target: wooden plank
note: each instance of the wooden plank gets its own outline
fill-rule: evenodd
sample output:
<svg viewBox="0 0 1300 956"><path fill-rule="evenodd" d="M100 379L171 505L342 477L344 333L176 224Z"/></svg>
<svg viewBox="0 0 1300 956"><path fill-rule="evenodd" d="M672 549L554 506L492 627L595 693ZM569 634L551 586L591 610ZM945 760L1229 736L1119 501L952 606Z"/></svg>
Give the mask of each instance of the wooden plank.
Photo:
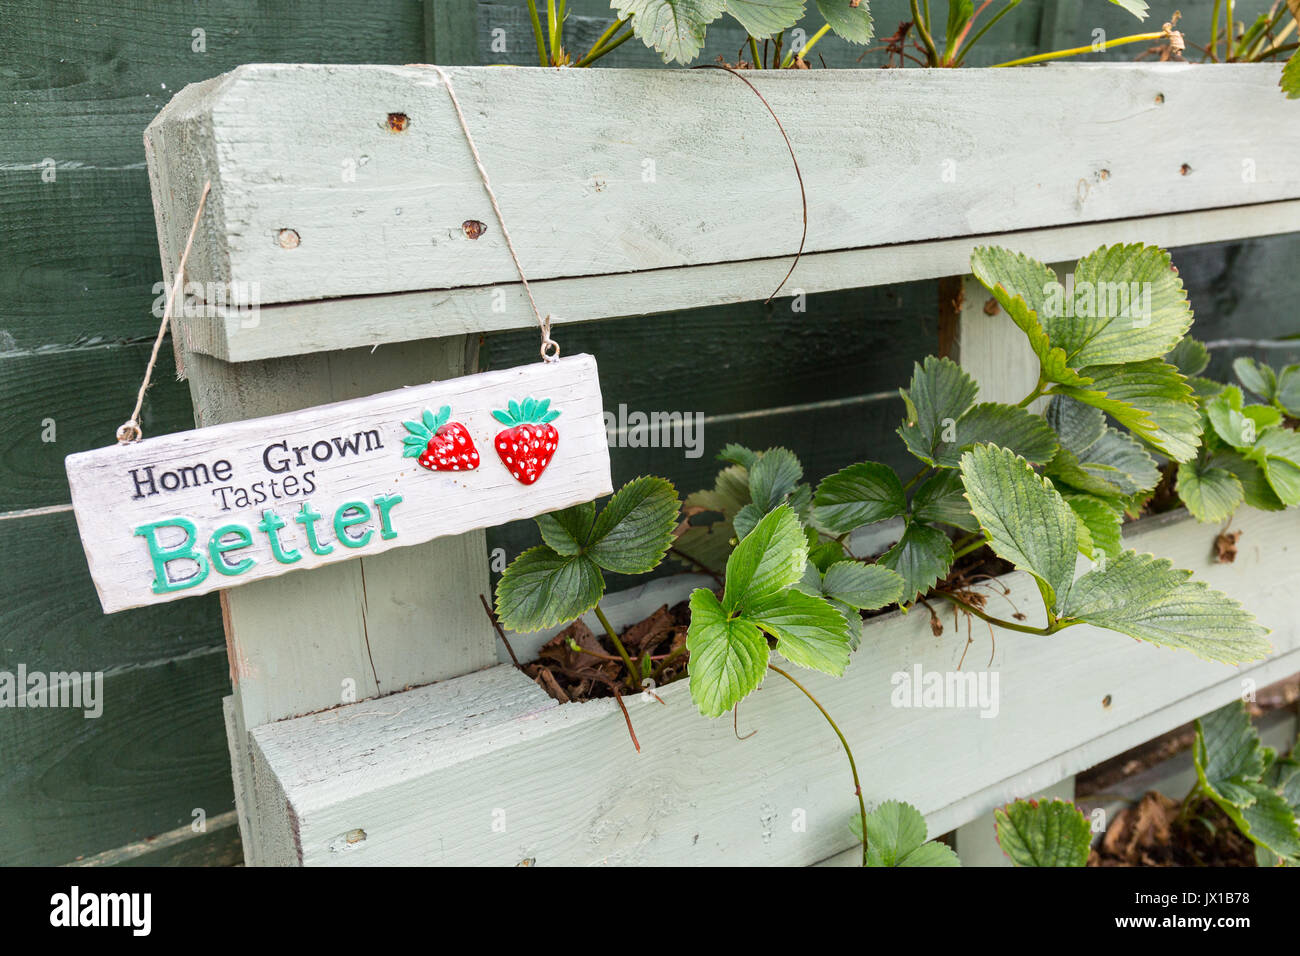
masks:
<svg viewBox="0 0 1300 956"><path fill-rule="evenodd" d="M251 732L265 777L258 785L286 798L285 829L267 835L294 863L350 865L409 863L667 863L808 863L826 859L852 843L846 824L855 804L841 752L815 711L792 688L770 683L741 708L741 729L758 735L737 743L729 721L705 721L696 714L684 683L662 689L667 706L630 704L643 751L635 754L612 700L557 707L514 670L475 675L473 684L452 681L342 711L269 725ZM1001 679L997 718L983 720L975 709L891 707L895 673L954 670L965 649L965 628L934 636L924 615L887 615L866 624L863 646L843 679L810 674L807 681L854 744L869 800L907 799L929 815L934 834L955 828L1016 795L1042 788L1189 719L1238 695L1243 678L1265 682L1300 669L1300 629L1291 610L1300 567L1282 557L1300 525L1300 516L1241 512L1234 521L1244 545L1234 565L1211 563L1213 528L1170 515L1132 528L1128 543L1169 557L1250 606L1273 629L1274 656L1263 662L1234 669L1081 625L1061 640L1042 641L1002 632L991 656L986 634L974 631L976 669L993 668ZM1026 574L1007 577L1012 599L1033 621L1042 617ZM329 845L356 827L368 836L353 852L337 853ZM789 826L795 810L805 813L807 832ZM498 680L505 686L479 697L483 684ZM1018 794L1001 791L1011 779L1023 786ZM493 699L508 712L491 716Z"/></svg>
<svg viewBox="0 0 1300 956"><path fill-rule="evenodd" d="M233 799L219 701L228 686L227 668L220 650L203 650L173 660L107 672L103 679L103 713L97 720L85 717L82 710L66 708L6 709L0 727L0 829L0 863L7 865L58 865L193 823L193 811L201 808L210 820L232 809ZM64 658L57 670L81 669L77 658ZM16 663L6 657L5 670Z"/></svg>
<svg viewBox="0 0 1300 956"><path fill-rule="evenodd" d="M234 362L278 355L406 340L428 334L430 326L447 333L492 331L526 327L535 321L518 282L489 286L342 298L260 307L255 314L219 307L184 321L181 333L187 348ZM931 279L968 272L971 249L988 243L1011 247L1044 261L1076 259L1102 245L1137 241L1170 247L1289 233L1300 215L1300 201L1290 200L1206 211L1170 213L1112 221L886 245L803 255L779 302L799 292L812 293ZM764 299L789 267L789 259L771 259L530 282L541 304L561 320L555 327L561 336L569 323L644 315Z"/></svg>
<svg viewBox="0 0 1300 956"><path fill-rule="evenodd" d="M31 669L100 671L151 665L186 655L223 647L218 601L214 595L169 608L145 608L110 616L104 616L91 582L71 509L57 513L0 519L0 578L4 579L6 598L0 606L0 662L25 662Z"/></svg>
<svg viewBox="0 0 1300 956"><path fill-rule="evenodd" d="M236 866L243 862L235 811L231 810L205 822L204 828L197 832L189 825L87 857L80 858L70 865L80 867L124 866Z"/></svg>
<svg viewBox="0 0 1300 956"><path fill-rule="evenodd" d="M903 71L766 71L752 79L783 121L801 162L809 203L809 253L1300 198L1300 173L1290 161L1300 144L1285 98L1275 94L1279 65L1084 64L1033 70ZM441 80L428 68L256 66L240 68L177 98L150 126L151 136L171 125L197 124L209 134L155 153L157 163L214 179L213 204L192 263L191 278L223 285L232 301L265 303L514 282L516 276ZM450 68L530 279L597 275L786 256L797 246L800 212L780 136L754 126L761 107L746 86L717 71L606 71ZM1239 123L1210 138L1189 139L1181 134L1208 111ZM734 210L743 206L779 210L762 231ZM554 103L642 103L636 114L611 106L557 111ZM1033 129L1009 155L1000 142L1006 128ZM353 180L340 171L340 156L365 156ZM471 239L461 225L470 219L490 224L482 237ZM1271 117L1277 133L1261 141L1253 132ZM1257 165L1254 179L1239 174L1247 151ZM399 134L388 130L388 115L409 117ZM932 157L931 175L919 175L915 157ZM928 113L949 117L942 126L915 120ZM753 174L736 177L738 162Z"/></svg>
<svg viewBox="0 0 1300 956"><path fill-rule="evenodd" d="M425 542L582 503L611 492L606 436L595 359L581 355L388 392L295 412L226 424L68 456L67 468L78 525L96 587L106 612L193 596ZM412 576L395 581L394 566L380 560L373 567L387 587L375 596L382 603L422 580L424 568L404 567ZM528 409L508 428L495 419L526 401L549 402L546 419L564 417L560 425L543 424ZM412 420L423 429L417 458L402 449ZM433 432L449 426L448 447L434 447Z"/></svg>
<svg viewBox="0 0 1300 956"><path fill-rule="evenodd" d="M0 440L0 513L62 505L70 500L63 460L69 454L112 444L117 428L130 414L151 347L143 343L0 354L0 402L7 425ZM146 435L161 435L191 427L192 418L185 388L176 382L170 355L162 356L141 416Z"/></svg>

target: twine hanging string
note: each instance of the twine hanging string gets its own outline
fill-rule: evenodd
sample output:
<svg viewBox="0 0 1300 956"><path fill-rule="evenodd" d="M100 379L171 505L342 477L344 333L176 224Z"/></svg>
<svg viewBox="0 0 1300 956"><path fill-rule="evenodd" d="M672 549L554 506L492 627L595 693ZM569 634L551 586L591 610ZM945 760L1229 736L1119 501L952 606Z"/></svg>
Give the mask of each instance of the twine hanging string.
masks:
<svg viewBox="0 0 1300 956"><path fill-rule="evenodd" d="M116 436L119 444L127 444L140 440L143 436L139 420L145 395L150 384L162 342L167 331L177 290L182 286L187 261L210 188L210 181L206 181L197 204L191 229L181 255L150 357L131 417L117 429Z"/></svg>
<svg viewBox="0 0 1300 956"><path fill-rule="evenodd" d="M507 246L541 330L541 342L540 353L544 361L551 363L558 361L560 354L559 344L550 337L551 314L543 316L537 304L517 254L495 194L460 105L449 76L441 66L434 65L433 69L437 72L444 84L473 157L485 191L490 201Z"/></svg>

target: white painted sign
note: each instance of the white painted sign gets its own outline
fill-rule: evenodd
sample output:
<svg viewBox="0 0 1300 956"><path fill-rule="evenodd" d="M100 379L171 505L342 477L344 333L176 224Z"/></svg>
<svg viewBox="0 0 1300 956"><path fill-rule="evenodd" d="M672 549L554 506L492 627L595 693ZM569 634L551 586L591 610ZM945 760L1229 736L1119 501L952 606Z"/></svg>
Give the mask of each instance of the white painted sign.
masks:
<svg viewBox="0 0 1300 956"><path fill-rule="evenodd" d="M214 426L68 456L65 462L76 518L91 572L105 613L191 596L561 509L611 493L610 466L596 363L588 354L479 374L280 415Z"/></svg>

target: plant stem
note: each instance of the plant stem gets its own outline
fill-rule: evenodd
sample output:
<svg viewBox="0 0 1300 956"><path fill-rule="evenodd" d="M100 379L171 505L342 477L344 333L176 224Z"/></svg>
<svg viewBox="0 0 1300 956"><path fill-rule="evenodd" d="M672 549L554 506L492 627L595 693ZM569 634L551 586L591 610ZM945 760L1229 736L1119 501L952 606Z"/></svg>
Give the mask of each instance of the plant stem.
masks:
<svg viewBox="0 0 1300 956"><path fill-rule="evenodd" d="M1046 383L1040 378L1034 389L1016 406L1020 408L1026 408L1034 401L1043 396Z"/></svg>
<svg viewBox="0 0 1300 956"><path fill-rule="evenodd" d="M909 0L914 23L927 53L929 61L929 66L934 67L940 65L941 60L929 31L928 26L918 6L918 0Z"/></svg>
<svg viewBox="0 0 1300 956"><path fill-rule="evenodd" d="M977 617L993 625L1018 632L1040 636L1050 636L1070 624L1058 624L1044 628L1038 628L1000 619L987 614L980 609L970 604L951 593L935 589L931 594L939 595Z"/></svg>
<svg viewBox="0 0 1300 956"><path fill-rule="evenodd" d="M687 650L687 645L684 643L677 648L671 651L657 666L652 672L651 678L655 685L658 686L660 677L670 662L678 657Z"/></svg>
<svg viewBox="0 0 1300 956"><path fill-rule="evenodd" d="M1021 0L1010 0L1007 6L998 12L977 32L950 64L954 67L960 66L964 61L968 53L991 28L1004 16L1020 4Z"/></svg>
<svg viewBox="0 0 1300 956"><path fill-rule="evenodd" d="M925 466L911 479L902 487L905 492L909 490L928 474L931 470L929 466Z"/></svg>
<svg viewBox="0 0 1300 956"><path fill-rule="evenodd" d="M637 688L636 676L637 672L625 648L612 625L607 618L598 602L594 608L595 613L600 621L606 633L616 648L628 671L628 679L630 687Z"/></svg>
<svg viewBox="0 0 1300 956"><path fill-rule="evenodd" d="M1218 62L1217 51L1219 28L1219 23L1222 5L1222 0L1215 0L1215 4L1213 10L1211 34L1208 50L1209 56L1213 61Z"/></svg>
<svg viewBox="0 0 1300 956"><path fill-rule="evenodd" d="M755 69L764 69L765 67L758 49L757 42L753 36L748 36L748 42Z"/></svg>
<svg viewBox="0 0 1300 956"><path fill-rule="evenodd" d="M1235 19L1234 14L1235 0L1226 0L1225 48L1225 62L1232 62L1234 55L1234 47Z"/></svg>
<svg viewBox="0 0 1300 956"><path fill-rule="evenodd" d="M585 56L580 59L579 66L586 62L606 44L628 20L617 20L611 24L593 44Z"/></svg>
<svg viewBox="0 0 1300 956"><path fill-rule="evenodd" d="M792 49L781 64L782 68L787 68L798 59L803 59L808 52L815 46L817 42L830 32L831 28L830 24L824 24L805 44L802 49L796 51Z"/></svg>
<svg viewBox="0 0 1300 956"><path fill-rule="evenodd" d="M549 62L541 24L535 0L526 0L537 44L540 64L543 67L549 66Z"/></svg>
<svg viewBox="0 0 1300 956"><path fill-rule="evenodd" d="M1156 40L1166 37L1165 33L1161 31L1132 35L1103 43L1100 50L1094 50L1093 45L1043 53L998 64L994 64L994 68L1000 68L1024 65L1080 55L1092 52L1103 52L1113 47L1139 42Z"/></svg>
<svg viewBox="0 0 1300 956"><path fill-rule="evenodd" d="M592 53L589 54L575 65L579 67L583 67L611 52L633 36L633 30L629 29L626 33Z"/></svg>
<svg viewBox="0 0 1300 956"><path fill-rule="evenodd" d="M978 539L960 548L954 552L954 561L959 558L978 550L985 545L985 541L981 535Z"/></svg>
<svg viewBox="0 0 1300 956"><path fill-rule="evenodd" d="M793 676L769 662L768 667L775 672L784 677L803 693L819 710L839 739L849 761L859 806L862 831L863 865L866 866L867 842L867 835L865 803L853 753L847 740L834 720L817 699L797 680Z"/></svg>

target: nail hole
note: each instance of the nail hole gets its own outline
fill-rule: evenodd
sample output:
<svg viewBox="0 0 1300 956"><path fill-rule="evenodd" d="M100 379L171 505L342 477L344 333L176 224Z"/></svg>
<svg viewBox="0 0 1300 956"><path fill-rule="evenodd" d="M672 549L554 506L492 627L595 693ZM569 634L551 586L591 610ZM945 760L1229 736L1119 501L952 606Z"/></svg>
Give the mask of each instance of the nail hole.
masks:
<svg viewBox="0 0 1300 956"><path fill-rule="evenodd" d="M1103 709L1110 709L1112 702L1112 698L1109 694L1104 697L1102 703Z"/></svg>
<svg viewBox="0 0 1300 956"><path fill-rule="evenodd" d="M1165 103L1165 97L1163 93L1158 93L1155 97L1154 102L1158 105Z"/></svg>
<svg viewBox="0 0 1300 956"><path fill-rule="evenodd" d="M1107 169L1103 169L1098 172L1099 180L1104 181L1108 180L1110 177L1110 171Z"/></svg>
<svg viewBox="0 0 1300 956"><path fill-rule="evenodd" d="M386 124L389 131L395 133L404 132L407 128L410 121L407 114L398 112L388 113Z"/></svg>
<svg viewBox="0 0 1300 956"><path fill-rule="evenodd" d="M278 236L278 242L281 247L285 249L290 249L297 248L300 244L300 236L295 230L288 228L284 228L279 231Z"/></svg>
<svg viewBox="0 0 1300 956"><path fill-rule="evenodd" d="M1180 174L1184 176L1188 175L1193 171L1189 164L1183 163L1180 168Z"/></svg>
<svg viewBox="0 0 1300 956"><path fill-rule="evenodd" d="M481 221L472 220L467 220L462 223L462 231L470 240L475 240L482 236L486 231L486 224Z"/></svg>

